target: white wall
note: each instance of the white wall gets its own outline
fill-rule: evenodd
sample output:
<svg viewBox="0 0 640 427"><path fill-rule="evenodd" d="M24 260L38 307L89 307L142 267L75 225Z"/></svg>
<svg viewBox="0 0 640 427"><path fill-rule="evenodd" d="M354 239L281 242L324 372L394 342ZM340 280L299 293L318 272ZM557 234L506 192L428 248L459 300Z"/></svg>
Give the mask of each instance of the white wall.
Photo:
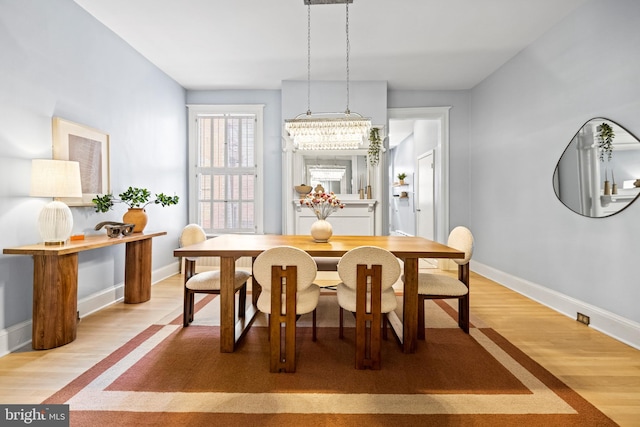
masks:
<svg viewBox="0 0 640 427"><path fill-rule="evenodd" d="M566 208L555 196L552 185L553 171L564 149L580 127L591 117L605 117L617 122L636 135L640 135L640 57L638 49L640 45L640 3L636 0L593 0L563 21L471 91L470 161L469 222L477 241L474 260L498 271L534 292L541 291L537 297L544 299L557 292L565 302L567 311L580 307L592 316L592 326L605 328L607 322L619 322L635 330L636 345L640 345L638 334L640 287L636 265L640 247L640 203L636 203L620 213L608 218L593 219L580 216Z"/></svg>
<svg viewBox="0 0 640 427"><path fill-rule="evenodd" d="M153 239L154 278L167 272L157 271L177 263L173 255L179 232L186 222L186 114L184 89L150 63L71 0L0 0L0 50L2 57L0 68L0 237L2 248L30 244L40 240L35 224L40 210L48 200L29 198L31 158L52 158L51 117L58 116L99 129L111 135L111 188L117 194L131 185L148 187L152 192L180 195L185 200L175 207L149 207L149 229L168 231L168 235ZM4 339L3 329L31 322L33 263L29 256L0 255L0 342ZM112 289L124 282L124 245L86 252L79 255L79 300ZM89 231L101 220L120 220L126 209L119 205L111 214L96 214L91 207L73 208L74 232Z"/></svg>

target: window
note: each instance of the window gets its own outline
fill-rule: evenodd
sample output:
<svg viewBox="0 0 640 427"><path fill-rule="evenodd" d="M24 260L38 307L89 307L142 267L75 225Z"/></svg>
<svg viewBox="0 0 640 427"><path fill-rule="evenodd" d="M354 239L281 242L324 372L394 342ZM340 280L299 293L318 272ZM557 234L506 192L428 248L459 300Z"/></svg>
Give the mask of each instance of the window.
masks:
<svg viewBox="0 0 640 427"><path fill-rule="evenodd" d="M262 198L260 168L262 140L262 106L199 106L189 107L190 191L189 210L190 221L201 225L208 234L233 233L262 233Z"/></svg>

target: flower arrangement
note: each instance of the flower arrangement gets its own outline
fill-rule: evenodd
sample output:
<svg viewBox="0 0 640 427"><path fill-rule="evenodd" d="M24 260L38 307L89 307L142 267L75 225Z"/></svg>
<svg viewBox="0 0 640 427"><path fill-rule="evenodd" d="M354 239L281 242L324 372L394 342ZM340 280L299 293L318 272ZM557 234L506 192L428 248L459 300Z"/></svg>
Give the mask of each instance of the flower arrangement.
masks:
<svg viewBox="0 0 640 427"><path fill-rule="evenodd" d="M314 213L319 220L324 220L332 213L338 210L344 208L344 203L343 205L333 192L328 193L320 192L311 192L299 201L301 205L309 207Z"/></svg>

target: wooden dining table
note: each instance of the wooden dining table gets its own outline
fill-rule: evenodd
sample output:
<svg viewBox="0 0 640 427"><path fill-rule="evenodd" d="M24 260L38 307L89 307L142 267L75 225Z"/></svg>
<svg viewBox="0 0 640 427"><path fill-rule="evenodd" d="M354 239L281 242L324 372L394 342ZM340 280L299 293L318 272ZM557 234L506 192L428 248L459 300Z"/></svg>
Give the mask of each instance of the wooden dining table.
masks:
<svg viewBox="0 0 640 427"><path fill-rule="evenodd" d="M185 258L185 262L194 263L193 257L220 257L221 286L220 293L220 352L234 352L236 344L250 327L257 312L255 304L257 296L254 288L252 291L254 304L247 304L245 316L236 320L234 282L236 260L241 257L256 257L265 250L279 246L292 246L303 250L313 257L340 257L350 250L360 246L374 246L388 250L404 262L404 279L402 320L394 312L390 313L390 322L400 342L405 353L413 353L417 350L418 300L418 259L423 258L463 258L465 253L439 243L421 237L399 236L332 236L327 243L317 243L308 235L223 235L199 243L174 250L174 256Z"/></svg>

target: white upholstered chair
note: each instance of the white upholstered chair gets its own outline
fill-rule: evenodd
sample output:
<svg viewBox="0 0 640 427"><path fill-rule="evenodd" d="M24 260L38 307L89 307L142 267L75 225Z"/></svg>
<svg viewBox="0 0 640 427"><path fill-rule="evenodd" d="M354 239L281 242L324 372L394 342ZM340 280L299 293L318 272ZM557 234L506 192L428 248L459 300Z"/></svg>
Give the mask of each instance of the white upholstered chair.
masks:
<svg viewBox="0 0 640 427"><path fill-rule="evenodd" d="M282 246L269 249L257 256L253 264L253 278L262 287L262 291L257 301L257 306L260 311L269 315L270 367L270 372L296 372L296 320L303 314L312 313L313 340L316 340L316 309L321 289L314 282L317 272L316 264L312 257L305 252L295 247ZM284 325L284 341L282 334Z"/></svg>
<svg viewBox="0 0 640 427"><path fill-rule="evenodd" d="M351 250L342 257L338 265L338 273L342 282L337 286L337 297L340 308L340 337L343 338L343 308L355 314L356 326L356 350L355 361L356 369L380 369L381 363L380 343L383 326L386 335L386 315L397 307L397 300L392 286L400 276L401 269L398 259L390 252L382 248L367 246L362 246Z"/></svg>
<svg viewBox="0 0 640 427"><path fill-rule="evenodd" d="M470 230L462 226L458 226L451 231L447 242L448 246L464 252L466 257L454 260L458 265L458 278L453 277L442 274L430 273L419 273L418 296L418 339L425 339L425 324L424 303L426 299L458 299L458 324L465 332L469 333L469 262L473 253L474 239Z"/></svg>
<svg viewBox="0 0 640 427"><path fill-rule="evenodd" d="M195 267L195 263L185 263L184 288L183 326L187 326L193 321L194 315L194 298L196 293L220 294L220 270L200 272L196 274ZM202 228L196 224L189 224L183 230L180 237L180 247L183 247L202 242L207 239L206 234ZM244 317L246 305L246 282L251 276L248 272L242 271L236 271L235 276L235 291L239 292L238 317Z"/></svg>

